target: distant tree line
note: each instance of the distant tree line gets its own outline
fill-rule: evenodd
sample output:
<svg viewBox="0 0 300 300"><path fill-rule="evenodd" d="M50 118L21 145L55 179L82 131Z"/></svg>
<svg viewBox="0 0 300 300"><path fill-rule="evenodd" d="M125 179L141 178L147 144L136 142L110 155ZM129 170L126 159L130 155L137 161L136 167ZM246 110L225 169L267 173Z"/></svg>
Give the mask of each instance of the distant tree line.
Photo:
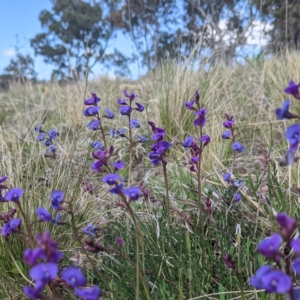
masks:
<svg viewBox="0 0 300 300"><path fill-rule="evenodd" d="M269 43L265 50L272 53L280 51L287 47L291 50L298 50L300 40L300 1L295 0L167 0L51 0L53 8L49 11L44 9L40 14L39 18L43 31L31 39L31 45L36 55L42 56L45 62L55 67L51 78L58 80L77 80L93 72L94 65L99 64L105 69L113 69L117 75L130 75L129 64L134 62L142 69L148 71L154 69L167 59L183 59L190 55L196 44L201 44L202 49L210 53L217 51L216 61L229 65L234 62L240 51L247 43L247 39L259 25L259 30L269 37ZM15 81L22 82L30 80L35 80L34 61L30 56L19 53L12 59L3 76ZM125 55L122 47L116 48L111 47L120 33L124 35L132 47L131 55Z"/></svg>

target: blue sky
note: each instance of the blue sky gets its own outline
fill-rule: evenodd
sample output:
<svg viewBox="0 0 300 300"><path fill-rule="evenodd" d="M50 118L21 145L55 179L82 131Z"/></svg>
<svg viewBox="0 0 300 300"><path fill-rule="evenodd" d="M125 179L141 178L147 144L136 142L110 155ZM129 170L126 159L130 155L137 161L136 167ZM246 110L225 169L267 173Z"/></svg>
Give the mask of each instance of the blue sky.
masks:
<svg viewBox="0 0 300 300"><path fill-rule="evenodd" d="M51 10L52 5L50 0L0 0L0 35L1 39L0 48L0 74L2 74L5 68L13 57L15 53L14 48L16 45L20 48L20 52L24 54L29 54L35 58L35 69L38 74L38 79L49 79L51 75L52 69L51 65L45 64L41 56L34 57L34 52L30 45L30 39L34 37L37 34L42 32L42 30L38 17L41 11L45 9ZM132 46L128 40L119 33L117 40L111 44L111 48L117 47L121 47L123 53L128 55L131 51ZM101 66L96 66L93 70L96 76L102 73ZM137 76L137 66L131 66L131 68L133 75Z"/></svg>

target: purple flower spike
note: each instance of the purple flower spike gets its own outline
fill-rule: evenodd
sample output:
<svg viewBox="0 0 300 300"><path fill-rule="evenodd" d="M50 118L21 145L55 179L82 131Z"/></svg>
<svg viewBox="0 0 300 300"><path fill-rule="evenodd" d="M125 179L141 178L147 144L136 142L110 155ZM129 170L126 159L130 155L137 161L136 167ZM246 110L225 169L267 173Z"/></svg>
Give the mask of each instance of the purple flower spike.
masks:
<svg viewBox="0 0 300 300"><path fill-rule="evenodd" d="M136 187L131 187L127 189L126 189L123 191L125 195L127 195L131 201L133 201L138 200L141 194L141 192L140 188Z"/></svg>
<svg viewBox="0 0 300 300"><path fill-rule="evenodd" d="M2 176L4 177L0 178L0 183L1 183L5 182L8 177L6 176Z"/></svg>
<svg viewBox="0 0 300 300"><path fill-rule="evenodd" d="M185 148L188 148L192 146L194 142L193 136L190 136L186 138L183 143L182 143Z"/></svg>
<svg viewBox="0 0 300 300"><path fill-rule="evenodd" d="M134 109L138 111L140 112L144 111L144 106L141 104L137 102L136 103L137 108Z"/></svg>
<svg viewBox="0 0 300 300"><path fill-rule="evenodd" d="M32 279L38 282L42 282L45 284L49 282L54 279L57 275L58 271L58 267L56 263L42 263L35 266L31 269L29 274L31 279Z"/></svg>
<svg viewBox="0 0 300 300"><path fill-rule="evenodd" d="M4 197L5 200L8 201L18 202L20 197L23 195L24 191L23 189L19 188L13 188L6 192L5 196Z"/></svg>
<svg viewBox="0 0 300 300"><path fill-rule="evenodd" d="M100 160L93 162L91 166L92 170L95 172L100 172L101 170L102 165L103 167L103 162Z"/></svg>
<svg viewBox="0 0 300 300"><path fill-rule="evenodd" d="M232 145L232 149L237 152L240 153L245 151L245 147L238 142L234 142Z"/></svg>
<svg viewBox="0 0 300 300"><path fill-rule="evenodd" d="M267 293L271 293L275 292L276 294L280 294L287 293L290 289L292 286L292 282L291 277L281 271L276 270L268 273L261 277L262 284L265 289Z"/></svg>
<svg viewBox="0 0 300 300"><path fill-rule="evenodd" d="M97 226L93 226L91 222L90 224L86 225L88 226L83 229L83 233L84 233L92 237L93 239L95 236L95 234L98 229L98 227Z"/></svg>
<svg viewBox="0 0 300 300"><path fill-rule="evenodd" d="M130 127L135 128L139 128L140 126L140 122L136 119L132 119L130 122Z"/></svg>
<svg viewBox="0 0 300 300"><path fill-rule="evenodd" d="M115 163L111 163L114 168L117 169L123 169L125 166L124 162L119 160L120 161L118 161Z"/></svg>
<svg viewBox="0 0 300 300"><path fill-rule="evenodd" d="M125 97L130 99L130 101L134 100L137 96L137 95L133 93L129 94L126 89L125 91L124 89L124 95Z"/></svg>
<svg viewBox="0 0 300 300"><path fill-rule="evenodd" d="M225 131L222 135L222 139L230 139L231 135L231 131Z"/></svg>
<svg viewBox="0 0 300 300"><path fill-rule="evenodd" d="M297 151L300 141L300 124L294 124L290 126L289 126L287 130L285 135L289 142L290 146L289 150L294 152Z"/></svg>
<svg viewBox="0 0 300 300"><path fill-rule="evenodd" d="M59 132L55 129L51 129L48 133L50 139L54 140L59 136Z"/></svg>
<svg viewBox="0 0 300 300"><path fill-rule="evenodd" d="M92 97L86 100L84 100L84 104L88 106L89 105L98 105L96 104L102 100L98 97L97 97L96 93L91 93L92 95Z"/></svg>
<svg viewBox="0 0 300 300"><path fill-rule="evenodd" d="M223 176L223 180L226 182L229 182L230 181L231 173L227 173Z"/></svg>
<svg viewBox="0 0 300 300"><path fill-rule="evenodd" d="M102 179L102 181L108 184L109 185L113 185L117 183L117 181L120 177L120 175L118 174L109 174L105 175Z"/></svg>
<svg viewBox="0 0 300 300"><path fill-rule="evenodd" d="M297 116L289 112L290 100L286 100L282 105L282 109L278 108L275 111L276 115L278 120L289 119L297 118Z"/></svg>
<svg viewBox="0 0 300 300"><path fill-rule="evenodd" d="M113 119L114 117L114 113L107 108L105 109L106 113L105 117L107 117L109 119Z"/></svg>
<svg viewBox="0 0 300 300"><path fill-rule="evenodd" d="M73 288L76 288L85 285L87 281L85 276L83 274L80 269L71 266L64 269L61 274L66 283Z"/></svg>
<svg viewBox="0 0 300 300"><path fill-rule="evenodd" d="M264 285L262 281L263 276L264 276L272 271L271 267L269 265L265 265L261 267L256 271L256 272L255 276L250 277L250 284L256 288L257 289L264 289Z"/></svg>
<svg viewBox="0 0 300 300"><path fill-rule="evenodd" d="M39 218L39 222L40 221L46 222L51 220L52 219L52 215L50 214L46 208L40 207L38 208L37 208L36 212Z"/></svg>
<svg viewBox="0 0 300 300"><path fill-rule="evenodd" d="M98 106L94 106L90 107L84 110L83 112L84 116L90 117L91 116L96 116L98 113L100 109L100 107Z"/></svg>
<svg viewBox="0 0 300 300"><path fill-rule="evenodd" d="M274 258L277 254L282 241L282 239L280 235L278 234L274 234L270 237L268 237L264 239L259 243L258 247L258 251L266 257L270 258Z"/></svg>
<svg viewBox="0 0 300 300"><path fill-rule="evenodd" d="M100 298L101 294L101 290L98 286L94 285L94 286L90 288L84 288L78 289L80 288L75 288L75 294L81 298L81 299L88 300L97 300Z"/></svg>
<svg viewBox="0 0 300 300"><path fill-rule="evenodd" d="M98 130L100 125L100 120L91 120L87 125L87 127L93 130L94 131Z"/></svg>
<svg viewBox="0 0 300 300"><path fill-rule="evenodd" d="M292 95L297 99L300 100L300 95L299 91L300 83L298 84L297 84L293 81L291 80L289 83L288 88L287 86L284 90L285 93Z"/></svg>
<svg viewBox="0 0 300 300"><path fill-rule="evenodd" d="M195 99L192 99L190 102L186 101L185 103L185 107L189 110L195 110L197 109L193 106L195 102Z"/></svg>
<svg viewBox="0 0 300 300"><path fill-rule="evenodd" d="M123 115L127 115L129 116L131 114L132 108L129 106L122 106L120 109L120 113Z"/></svg>
<svg viewBox="0 0 300 300"><path fill-rule="evenodd" d="M122 247L124 243L123 239L120 237L116 237L116 242L120 248L121 247Z"/></svg>
<svg viewBox="0 0 300 300"><path fill-rule="evenodd" d="M210 142L210 136L209 135L205 135L200 138L198 139L203 142L204 142L204 146L208 145Z"/></svg>
<svg viewBox="0 0 300 300"><path fill-rule="evenodd" d="M61 205L63 202L64 197L64 193L60 190L56 190L52 192L50 197L51 199L52 208L56 210L59 210Z"/></svg>
<svg viewBox="0 0 300 300"><path fill-rule="evenodd" d="M198 118L194 121L194 125L201 127L203 127L205 125L206 121L205 114L206 116L207 110L204 108L200 109L199 111L195 112L195 114L197 117Z"/></svg>

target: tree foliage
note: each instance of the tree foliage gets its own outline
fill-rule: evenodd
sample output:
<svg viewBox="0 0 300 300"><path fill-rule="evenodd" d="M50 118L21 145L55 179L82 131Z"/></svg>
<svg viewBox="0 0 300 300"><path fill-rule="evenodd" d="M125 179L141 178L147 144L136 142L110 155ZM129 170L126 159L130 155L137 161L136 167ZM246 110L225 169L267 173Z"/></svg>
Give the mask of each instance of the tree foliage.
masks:
<svg viewBox="0 0 300 300"><path fill-rule="evenodd" d="M85 76L85 72L91 70L97 63L105 61L112 60L113 56L118 58L115 63L120 65L125 62L123 55L115 49L115 54L106 52L110 42L114 36L114 31L110 17L110 12L117 1L102 0L98 2L94 1L92 3L80 0L53 0L53 6L51 11L45 10L40 13L39 19L45 31L37 35L31 40L31 44L34 49L36 54L43 56L46 63L50 63L56 66L52 76L59 78L69 77L74 79Z"/></svg>

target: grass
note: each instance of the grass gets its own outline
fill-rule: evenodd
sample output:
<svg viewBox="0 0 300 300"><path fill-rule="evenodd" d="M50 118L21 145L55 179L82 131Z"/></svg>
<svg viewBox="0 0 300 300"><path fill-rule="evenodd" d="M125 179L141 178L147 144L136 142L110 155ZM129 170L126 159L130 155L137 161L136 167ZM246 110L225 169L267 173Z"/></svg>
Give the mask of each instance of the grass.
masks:
<svg viewBox="0 0 300 300"><path fill-rule="evenodd" d="M26 191L21 203L30 223L36 221L35 209L39 206L49 207L51 191L60 189L73 199L76 210L75 226L82 228L91 222L100 227L99 241L108 249L111 245L116 248L115 237L122 236L125 245L119 250L134 263L136 258L136 230L128 213L115 205L117 198L109 193L107 186L100 181L103 175L92 171L89 141L101 139L86 128L87 121L82 114L85 88L89 92L96 92L101 98L101 109L108 107L117 114L115 119L104 124L106 131L110 128L121 129L124 125L124 118L118 114L117 98L122 96L124 88L139 94L138 101L147 106L142 115L135 115L141 122L140 134L151 136L150 126L146 122L151 121L165 129L169 141L180 142L190 134L197 136L193 113L185 109L184 102L192 98L196 88L201 94L201 103L208 112L204 133L211 135L211 142L204 152L202 168L203 201L208 194L213 204L212 222L205 213L205 237L202 236L196 225L197 191L197 179L185 164L189 159L189 153L180 146L175 146L169 151L167 168L171 209L171 233L168 232L166 210L163 204L166 196L162 167L151 167L147 154L150 148L150 142L138 145L134 152L131 181L134 186L143 179L149 192L149 204L141 201L131 203L140 227L141 269L152 299L241 299L241 288L237 278L224 265L223 256L230 252L238 263L246 299L268 299L263 293L254 291L247 279L266 261L256 250L257 244L262 238L279 229L273 213L282 211L295 216L299 215L299 197L293 192L295 187L300 186L299 163L290 168L279 168L278 161L288 146L283 134L291 121L284 122L276 120L274 110L281 105L286 96L283 91L289 80L299 81L299 53L288 53L279 57L249 60L245 65L238 65L231 68L218 65L208 66L206 61L200 61L198 70L192 67L195 62L191 59L180 66L166 64L154 72L137 81L103 78L88 82L86 88L84 82L63 86L52 83L22 86L12 86L8 92L0 94L0 175L9 175L8 186L21 187ZM102 289L104 299L135 299L136 271L134 265L110 250L91 256L102 277L91 271L91 267L75 237L70 225L58 226L35 222L33 226L35 232L41 232L48 228L64 254L61 268L71 264L70 257L83 269L90 284L98 284ZM0 238L0 299L25 299L22 287L27 284L29 267L22 260L23 252L26 247L17 235L12 235L8 249L4 239ZM235 116L238 140L246 146L246 152L237 156L235 176L246 181L246 185L240 189L244 199L238 204L231 205L236 188L229 186L222 180L222 176L231 165L232 153L229 143L221 139L222 127L225 112ZM45 129L57 128L61 134L58 144L58 160L53 160L42 157L43 146L37 142L33 127L42 121L46 116ZM123 139L117 139L113 142L116 158L128 160L128 143ZM261 173L263 149L267 149L272 160L262 182ZM81 183L84 178L93 184L93 195L84 191ZM258 205L260 187L270 206ZM300 114L300 105L293 100L291 111ZM141 284L139 299L146 299L145 290ZM63 221L70 224L70 217L63 212ZM5 204L0 207L1 212L6 211L11 204ZM240 235L236 230L241 227ZM125 168L123 175L128 175Z"/></svg>

